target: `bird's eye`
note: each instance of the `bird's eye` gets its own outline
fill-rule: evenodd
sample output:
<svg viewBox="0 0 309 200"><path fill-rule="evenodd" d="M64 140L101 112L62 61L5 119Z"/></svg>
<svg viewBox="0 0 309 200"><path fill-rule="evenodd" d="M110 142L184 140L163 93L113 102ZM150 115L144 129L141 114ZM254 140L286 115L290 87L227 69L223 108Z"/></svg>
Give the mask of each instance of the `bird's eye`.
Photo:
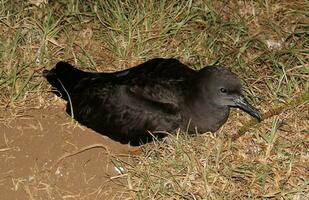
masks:
<svg viewBox="0 0 309 200"><path fill-rule="evenodd" d="M223 93L227 93L227 90L224 88L220 88L220 91Z"/></svg>

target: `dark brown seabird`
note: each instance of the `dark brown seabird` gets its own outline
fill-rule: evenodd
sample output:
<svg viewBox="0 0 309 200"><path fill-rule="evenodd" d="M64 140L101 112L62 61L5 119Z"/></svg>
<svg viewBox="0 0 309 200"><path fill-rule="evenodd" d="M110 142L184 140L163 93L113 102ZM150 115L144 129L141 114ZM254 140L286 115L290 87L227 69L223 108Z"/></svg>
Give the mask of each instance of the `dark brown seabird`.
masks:
<svg viewBox="0 0 309 200"><path fill-rule="evenodd" d="M137 66L123 71L112 73L94 73L82 71L65 62L59 62L52 70L44 70L43 75L56 90L54 92L68 102L66 112L80 123L96 131L122 143L129 143L136 146L153 140L152 135L160 138L165 136L167 132L172 132L179 128L186 130L190 133L216 131L227 121L231 107L238 107L257 119L262 119L259 111L248 103L242 94L241 82L234 73L221 66L209 66L197 71L192 69L175 59L155 58Z"/></svg>

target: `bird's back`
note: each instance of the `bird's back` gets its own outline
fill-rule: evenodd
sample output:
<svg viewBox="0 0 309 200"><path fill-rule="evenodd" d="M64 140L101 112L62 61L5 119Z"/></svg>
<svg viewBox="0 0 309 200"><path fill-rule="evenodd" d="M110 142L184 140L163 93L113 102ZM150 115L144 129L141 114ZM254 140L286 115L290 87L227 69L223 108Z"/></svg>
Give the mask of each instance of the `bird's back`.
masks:
<svg viewBox="0 0 309 200"><path fill-rule="evenodd" d="M154 80L154 81L159 80L168 80L172 81L181 80L187 79L197 72L182 63L176 59L155 58L136 66L123 71L113 73L114 76L121 78L132 79L145 79L149 81Z"/></svg>

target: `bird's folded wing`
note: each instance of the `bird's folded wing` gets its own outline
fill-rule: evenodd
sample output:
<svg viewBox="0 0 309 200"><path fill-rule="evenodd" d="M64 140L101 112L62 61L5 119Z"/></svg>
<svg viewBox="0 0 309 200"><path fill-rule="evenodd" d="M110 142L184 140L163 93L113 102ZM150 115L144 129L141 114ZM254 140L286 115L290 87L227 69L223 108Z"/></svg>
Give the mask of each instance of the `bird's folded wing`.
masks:
<svg viewBox="0 0 309 200"><path fill-rule="evenodd" d="M136 99L137 102L144 104L146 104L154 109L159 110L161 110L170 113L178 113L179 111L179 101L176 94L168 89L160 86L152 86L154 87L149 86L145 87L136 86L127 88L128 94L132 98Z"/></svg>

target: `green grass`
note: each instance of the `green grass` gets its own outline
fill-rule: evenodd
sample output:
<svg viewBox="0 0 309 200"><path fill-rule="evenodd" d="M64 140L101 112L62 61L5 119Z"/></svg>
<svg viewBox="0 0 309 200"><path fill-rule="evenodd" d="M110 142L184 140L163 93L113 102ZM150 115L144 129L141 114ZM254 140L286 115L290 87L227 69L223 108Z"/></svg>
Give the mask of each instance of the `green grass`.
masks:
<svg viewBox="0 0 309 200"><path fill-rule="evenodd" d="M0 106L13 107L26 99L35 99L45 94L48 87L41 75L43 68L52 68L58 60L67 60L80 68L95 71L115 71L133 66L154 57L174 57L195 68L200 68L206 65L219 64L228 66L244 80L246 94L262 111L267 111L308 91L309 68L308 63L309 43L308 38L308 4L304 1L219 1L197 0L193 1L159 0L140 1L136 0L121 1L117 0L92 1L72 0L52 1L37 7L26 1L0 1ZM144 155L138 159L133 167L129 167L128 174L133 182L130 194L135 199L305 199L308 195L308 104L304 102L274 118L268 119L260 125L251 128L249 136L235 142L230 141L231 132L236 131L245 117L234 112L231 117L238 123L228 123L215 138L208 135L188 138L180 134L172 145L159 144L147 146Z"/></svg>

